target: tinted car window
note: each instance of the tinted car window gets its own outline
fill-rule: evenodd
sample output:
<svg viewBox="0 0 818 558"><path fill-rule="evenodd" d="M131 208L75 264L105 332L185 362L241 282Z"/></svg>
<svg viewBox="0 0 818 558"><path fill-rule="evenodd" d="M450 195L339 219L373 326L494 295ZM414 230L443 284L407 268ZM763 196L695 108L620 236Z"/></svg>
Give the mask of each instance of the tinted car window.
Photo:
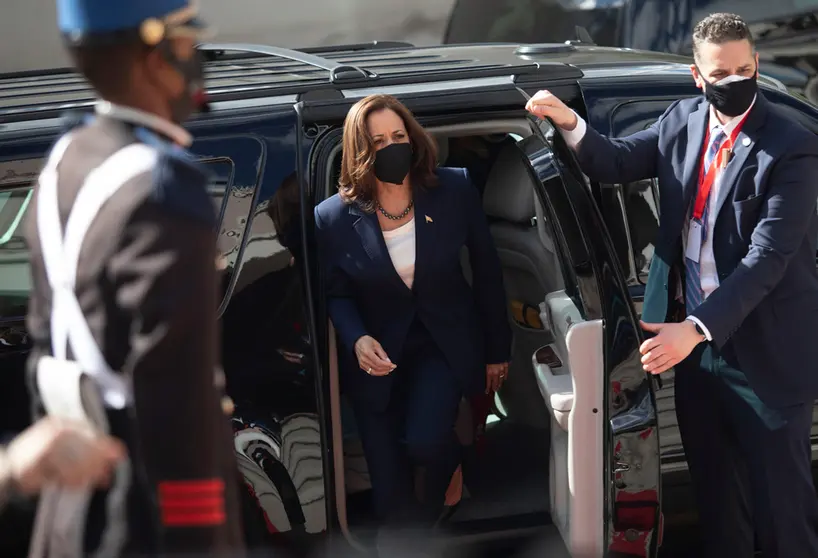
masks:
<svg viewBox="0 0 818 558"><path fill-rule="evenodd" d="M7 162L0 164L0 319L18 317L25 315L29 292L31 288L28 265L28 253L23 238L23 222L32 194L31 185L38 175L43 160L38 158Z"/></svg>
<svg viewBox="0 0 818 558"><path fill-rule="evenodd" d="M629 286L645 285L654 251L654 243L659 224L658 207L658 193L655 180L650 179L637 182L624 184L602 184L600 195L600 206L613 241L615 251Z"/></svg>
<svg viewBox="0 0 818 558"><path fill-rule="evenodd" d="M639 290L647 283L648 272L653 255L655 238L658 231L659 219L658 187L655 178L626 184L602 184L600 195L600 206L613 240L615 250L629 285ZM630 102L621 104L614 109L611 122L612 136L623 137L651 126L675 99L667 98ZM632 297L640 294L632 289Z"/></svg>
<svg viewBox="0 0 818 558"><path fill-rule="evenodd" d="M17 160L0 164L0 320L7 318L18 318L25 315L31 286L29 267L29 254L23 238L23 225L33 192L32 187L42 165L42 159ZM212 179L209 189L217 211L220 215L223 211L225 193L229 187L233 171L233 163L227 159L215 159L204 164Z"/></svg>
<svg viewBox="0 0 818 558"><path fill-rule="evenodd" d="M651 179L623 185L622 195L626 221L628 225L628 237L630 262L626 269L630 269L630 278L632 282L642 285L646 284L650 265L654 251L654 243L659 226L658 199L658 193L655 180Z"/></svg>

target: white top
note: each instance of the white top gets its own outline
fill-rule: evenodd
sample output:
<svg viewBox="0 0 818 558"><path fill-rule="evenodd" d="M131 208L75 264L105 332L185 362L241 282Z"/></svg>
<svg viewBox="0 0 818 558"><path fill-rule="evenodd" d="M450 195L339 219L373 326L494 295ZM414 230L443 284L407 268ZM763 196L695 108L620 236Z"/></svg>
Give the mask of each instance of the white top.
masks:
<svg viewBox="0 0 818 558"><path fill-rule="evenodd" d="M394 230L382 230L385 243L394 267L398 274L409 289L412 288L414 277L416 250L415 227L415 223L414 216L412 219Z"/></svg>
<svg viewBox="0 0 818 558"><path fill-rule="evenodd" d="M719 285L718 273L713 248L713 236L717 215L715 211L709 211L705 238L702 244L699 261L700 265L700 280L704 298L708 297ZM718 120L715 109L711 106L708 126L711 139L720 127L728 138L737 125L753 109L755 98L746 112L736 117L732 118L724 125ZM559 130L569 147L575 150L583 138L587 130L587 123L577 114L577 126L572 130ZM721 172L714 183L710 193L710 207L714 207L718 198L720 187ZM699 325L708 341L712 340L712 336L706 326L696 316L688 316L688 319ZM683 254L686 249L688 224L686 220L682 236L683 248Z"/></svg>

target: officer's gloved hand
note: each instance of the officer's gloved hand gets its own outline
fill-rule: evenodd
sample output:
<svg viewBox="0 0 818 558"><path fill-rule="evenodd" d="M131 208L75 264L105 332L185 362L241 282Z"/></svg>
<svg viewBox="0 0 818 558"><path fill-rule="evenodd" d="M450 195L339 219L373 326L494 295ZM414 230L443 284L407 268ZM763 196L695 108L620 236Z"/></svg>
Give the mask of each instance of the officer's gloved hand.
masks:
<svg viewBox="0 0 818 558"><path fill-rule="evenodd" d="M65 487L78 488L88 486L104 486L108 481L115 465L125 457L125 447L117 440L94 432L84 425L58 420L51 416L40 420L13 440L0 460L0 469L21 493L28 494L39 492L46 484L53 483Z"/></svg>

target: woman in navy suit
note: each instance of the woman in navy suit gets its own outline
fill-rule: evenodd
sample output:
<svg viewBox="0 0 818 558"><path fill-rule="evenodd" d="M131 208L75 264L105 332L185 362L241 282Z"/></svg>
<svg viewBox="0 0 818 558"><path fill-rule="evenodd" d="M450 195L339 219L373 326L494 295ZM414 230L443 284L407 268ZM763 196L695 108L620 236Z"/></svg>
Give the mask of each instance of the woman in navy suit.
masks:
<svg viewBox="0 0 818 558"><path fill-rule="evenodd" d="M431 526L441 513L447 486L460 461L460 447L453 428L462 396L498 390L507 375L511 344L501 266L491 238L479 195L465 169L436 168L436 149L432 139L398 100L384 94L363 98L350 109L344 127L342 166L339 191L314 209L325 280L328 311L341 342L341 386L351 401L370 471L376 515L382 521ZM461 270L460 255L464 246L468 248L474 283L470 287ZM417 466L423 469L420 503L416 500L412 474Z"/></svg>

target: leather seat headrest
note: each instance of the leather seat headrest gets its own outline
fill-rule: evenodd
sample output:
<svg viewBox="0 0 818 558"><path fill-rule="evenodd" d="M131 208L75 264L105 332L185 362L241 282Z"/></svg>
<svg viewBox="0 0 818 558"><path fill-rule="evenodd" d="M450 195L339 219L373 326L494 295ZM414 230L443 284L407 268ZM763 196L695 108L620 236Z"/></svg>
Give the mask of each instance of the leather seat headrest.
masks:
<svg viewBox="0 0 818 558"><path fill-rule="evenodd" d="M536 215L535 202L535 185L529 169L529 162L524 153L515 145L509 145L500 152L488 175L483 198L483 207L487 216L512 222L530 224Z"/></svg>

